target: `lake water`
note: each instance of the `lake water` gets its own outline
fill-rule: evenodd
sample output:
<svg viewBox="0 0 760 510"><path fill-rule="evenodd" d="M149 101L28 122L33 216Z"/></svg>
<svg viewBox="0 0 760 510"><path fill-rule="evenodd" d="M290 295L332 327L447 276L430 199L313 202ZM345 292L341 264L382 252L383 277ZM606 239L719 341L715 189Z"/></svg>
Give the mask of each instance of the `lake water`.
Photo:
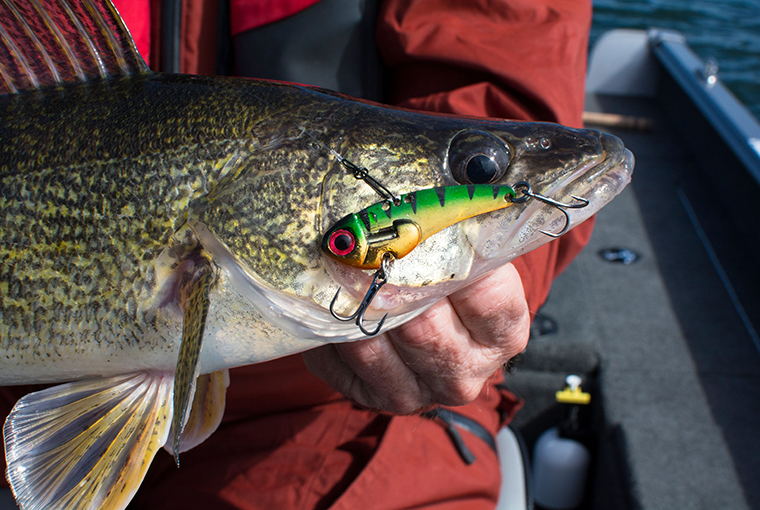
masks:
<svg viewBox="0 0 760 510"><path fill-rule="evenodd" d="M756 117L760 119L760 0L722 0L700 1L678 0L593 0L594 13L591 37L592 44L602 33L615 28L630 28L643 29L656 28L677 30L683 34L692 50L703 59L713 58L718 61L720 78L729 88L752 112Z"/></svg>

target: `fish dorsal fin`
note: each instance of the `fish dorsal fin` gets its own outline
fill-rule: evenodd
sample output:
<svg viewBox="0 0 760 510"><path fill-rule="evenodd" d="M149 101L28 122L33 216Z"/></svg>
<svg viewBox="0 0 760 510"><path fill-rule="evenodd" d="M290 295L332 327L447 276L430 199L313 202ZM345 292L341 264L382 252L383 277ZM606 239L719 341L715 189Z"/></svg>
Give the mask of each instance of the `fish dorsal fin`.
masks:
<svg viewBox="0 0 760 510"><path fill-rule="evenodd" d="M104 379L79 381L53 387L27 395L16 404L7 419L3 431L5 442L7 469L6 475L18 503L25 510L83 510L97 508L124 509L138 488L156 452L165 442L170 429L172 410L172 377L171 373L142 372Z"/></svg>
<svg viewBox="0 0 760 510"><path fill-rule="evenodd" d="M124 23L110 0L0 0L0 94L16 93L26 90L36 90L72 83L119 77L149 71Z"/></svg>

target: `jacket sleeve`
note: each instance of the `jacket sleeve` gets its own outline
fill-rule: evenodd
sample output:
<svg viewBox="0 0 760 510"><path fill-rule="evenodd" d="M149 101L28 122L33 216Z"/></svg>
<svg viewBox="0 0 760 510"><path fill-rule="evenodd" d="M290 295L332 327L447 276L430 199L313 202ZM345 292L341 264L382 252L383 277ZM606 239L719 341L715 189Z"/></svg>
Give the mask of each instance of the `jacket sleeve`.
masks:
<svg viewBox="0 0 760 510"><path fill-rule="evenodd" d="M588 38L591 22L591 3L586 1L522 0L472 0L468 2L452 2L444 0L388 0L383 3L378 20L377 41L387 69L385 94L388 102L415 109L473 116L556 122L573 127L582 127L582 120ZM531 312L535 313L547 297L551 283L588 242L594 224L593 217L560 238L517 259L513 262L521 276Z"/></svg>

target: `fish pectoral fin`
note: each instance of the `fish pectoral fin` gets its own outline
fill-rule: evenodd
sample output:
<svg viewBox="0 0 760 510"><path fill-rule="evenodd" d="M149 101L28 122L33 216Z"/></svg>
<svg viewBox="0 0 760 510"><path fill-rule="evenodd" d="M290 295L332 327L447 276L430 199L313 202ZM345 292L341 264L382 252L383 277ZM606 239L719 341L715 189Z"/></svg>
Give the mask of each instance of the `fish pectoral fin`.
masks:
<svg viewBox="0 0 760 510"><path fill-rule="evenodd" d="M190 404L193 399L196 383L199 376L199 358L209 305L209 290L215 279L215 274L209 257L202 250L191 259L181 277L178 290L180 305L183 312L183 333L176 368L174 384L174 409L172 425L172 449L177 466L179 466L180 438L185 425L188 421L192 407Z"/></svg>
<svg viewBox="0 0 760 510"><path fill-rule="evenodd" d="M170 373L141 372L105 379L78 381L57 386L26 395L17 402L7 419L3 429L7 467L6 475L19 506L25 510L73 510L99 508L114 510L124 509L136 492L156 452L166 441L170 427L172 408L172 377Z"/></svg>
<svg viewBox="0 0 760 510"><path fill-rule="evenodd" d="M190 416L180 436L179 445L180 443L179 453L190 450L204 441L216 430L221 422L225 408L226 389L229 385L229 371L225 369L208 374L201 375L197 381ZM173 443L166 443L163 447L174 456Z"/></svg>

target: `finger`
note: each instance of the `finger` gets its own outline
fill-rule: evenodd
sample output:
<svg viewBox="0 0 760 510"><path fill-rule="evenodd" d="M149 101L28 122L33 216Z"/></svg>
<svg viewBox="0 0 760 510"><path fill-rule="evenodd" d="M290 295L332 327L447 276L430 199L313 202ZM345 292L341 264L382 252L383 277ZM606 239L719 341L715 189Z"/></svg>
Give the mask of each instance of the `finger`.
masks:
<svg viewBox="0 0 760 510"><path fill-rule="evenodd" d="M330 344L303 353L303 358L309 370L353 401L363 406L402 414L412 412L429 402L429 397L425 395L418 383L416 374L405 364L384 334L377 337L341 344Z"/></svg>
<svg viewBox="0 0 760 510"><path fill-rule="evenodd" d="M472 339L468 330L463 324L448 299L443 299L417 318L387 333L400 356L417 375L417 382L429 400L425 404L437 403L447 405L463 405L476 398L485 382L501 365L501 357L494 354Z"/></svg>
<svg viewBox="0 0 760 510"><path fill-rule="evenodd" d="M484 346L495 349L508 359L523 351L527 345L530 328L530 316L520 276L512 264L507 264L471 285L449 296L449 300L461 322L467 329L474 340Z"/></svg>
<svg viewBox="0 0 760 510"><path fill-rule="evenodd" d="M338 354L334 344L327 344L302 353L302 358L309 371L313 374L329 384L336 390L342 394L359 403L363 403L367 400L363 394L363 388L356 386L356 375L350 367L342 360Z"/></svg>
<svg viewBox="0 0 760 510"><path fill-rule="evenodd" d="M524 349L529 331L529 316L519 276L511 265L498 270L485 279L447 299L441 300L418 317L399 327L373 338L342 344L324 346L304 354L304 359L311 371L348 397L362 405L398 413L408 413L430 404L461 405L475 399L488 378L513 356Z"/></svg>
<svg viewBox="0 0 760 510"><path fill-rule="evenodd" d="M365 406L401 414L407 414L432 404L459 405L469 402L477 396L485 381L499 366L486 361L488 368L482 373L474 368L483 364L482 358L469 354L472 342L467 331L445 298L408 323L377 337L347 343L324 346L304 353L304 360L310 370L352 400Z"/></svg>

